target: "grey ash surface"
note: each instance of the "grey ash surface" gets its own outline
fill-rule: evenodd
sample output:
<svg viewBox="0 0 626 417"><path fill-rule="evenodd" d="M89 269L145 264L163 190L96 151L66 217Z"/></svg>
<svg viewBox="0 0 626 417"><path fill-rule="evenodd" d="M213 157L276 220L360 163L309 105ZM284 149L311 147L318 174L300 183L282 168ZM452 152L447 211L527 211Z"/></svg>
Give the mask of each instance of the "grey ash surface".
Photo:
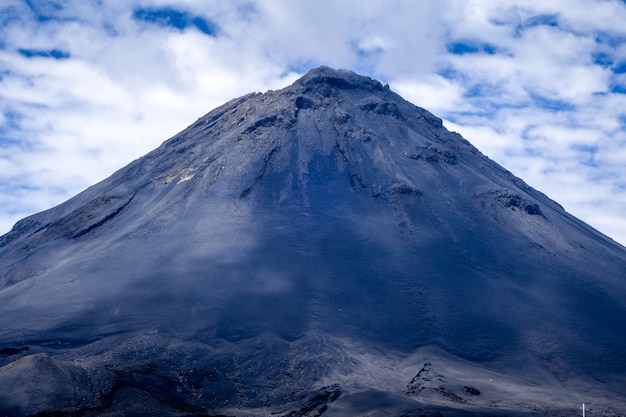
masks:
<svg viewBox="0 0 626 417"><path fill-rule="evenodd" d="M406 101L375 80L348 72L318 67L284 90L244 96L217 108L150 153L63 204L18 222L0 242L0 415L115 416L123 415L336 416L572 416L587 402L589 416L625 416L626 398L626 249L567 213L562 207L480 153L460 135L447 131L436 116Z"/></svg>

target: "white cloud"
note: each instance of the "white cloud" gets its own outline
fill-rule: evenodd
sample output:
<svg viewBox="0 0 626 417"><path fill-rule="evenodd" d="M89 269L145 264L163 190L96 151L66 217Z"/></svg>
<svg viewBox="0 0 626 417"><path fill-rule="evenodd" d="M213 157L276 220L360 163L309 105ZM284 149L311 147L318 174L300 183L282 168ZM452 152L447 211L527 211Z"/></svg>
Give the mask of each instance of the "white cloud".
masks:
<svg viewBox="0 0 626 417"><path fill-rule="evenodd" d="M461 83L450 80L436 74L431 74L421 77L398 79L393 81L393 86L404 98L425 108L437 114L441 112L469 112L477 110L463 97L466 92L466 88Z"/></svg>
<svg viewBox="0 0 626 417"><path fill-rule="evenodd" d="M97 2L67 1L60 10L48 2L5 1L0 8L0 161L0 233L7 231L15 220L58 203L152 149L214 107L247 92L281 88L315 65L349 68L381 79L408 99L444 118L448 127L459 132L489 156L564 205L567 209L625 244L626 158L626 109L626 44L626 4L617 0L555 0L528 3L520 0L362 1L325 2L297 1L138 0ZM171 10L182 20L166 25L154 11ZM146 11L144 20L132 18L138 9Z"/></svg>

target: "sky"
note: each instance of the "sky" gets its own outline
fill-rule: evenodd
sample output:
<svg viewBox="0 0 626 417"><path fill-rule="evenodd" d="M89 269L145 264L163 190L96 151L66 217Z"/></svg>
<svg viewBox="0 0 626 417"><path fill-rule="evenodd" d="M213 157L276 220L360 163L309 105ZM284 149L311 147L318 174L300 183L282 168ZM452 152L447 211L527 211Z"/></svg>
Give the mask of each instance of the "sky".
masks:
<svg viewBox="0 0 626 417"><path fill-rule="evenodd" d="M322 65L353 70L386 83L404 98L442 118L447 129L460 133L486 155L556 201L568 211L622 244L626 244L626 2L622 0L245 0L0 0L0 234L8 232L17 220L59 204L155 148L212 109L233 98L249 93L285 87L312 68Z"/></svg>

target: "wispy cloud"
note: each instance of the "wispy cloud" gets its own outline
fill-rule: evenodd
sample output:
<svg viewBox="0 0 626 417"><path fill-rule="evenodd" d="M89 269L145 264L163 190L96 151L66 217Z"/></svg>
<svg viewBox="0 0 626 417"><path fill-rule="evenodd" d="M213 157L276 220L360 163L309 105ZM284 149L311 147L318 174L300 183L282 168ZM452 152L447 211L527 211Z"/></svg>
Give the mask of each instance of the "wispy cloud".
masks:
<svg viewBox="0 0 626 417"><path fill-rule="evenodd" d="M351 69L381 79L410 100L444 118L448 127L461 133L485 153L564 205L567 209L623 243L626 239L626 99L626 4L619 0L553 0L533 3L513 0L451 0L436 2L352 0L324 3L305 1L130 0L126 2L103 2L28 0L5 0L0 7L0 234L21 217L57 204L145 153L217 105L244 93L284 87L311 67L323 64Z"/></svg>

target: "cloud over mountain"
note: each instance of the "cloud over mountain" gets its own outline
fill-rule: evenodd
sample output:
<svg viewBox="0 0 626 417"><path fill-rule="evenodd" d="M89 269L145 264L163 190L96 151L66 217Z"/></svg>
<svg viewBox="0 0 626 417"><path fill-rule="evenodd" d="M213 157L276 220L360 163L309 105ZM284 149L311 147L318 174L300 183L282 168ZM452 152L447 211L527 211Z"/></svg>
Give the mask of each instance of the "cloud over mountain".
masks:
<svg viewBox="0 0 626 417"><path fill-rule="evenodd" d="M170 136L193 115L216 106L234 96L284 87L311 68L322 64L353 69L384 81L415 103L436 112L448 126L472 140L485 153L565 205L571 211L623 243L626 239L624 151L625 32L626 7L622 1L551 1L530 5L526 2L496 1L395 2L393 6L379 2L349 1L320 8L316 2L192 1L65 2L8 0L0 8L0 202L2 213L1 228L6 231L21 217L55 205L156 146L158 138Z"/></svg>

